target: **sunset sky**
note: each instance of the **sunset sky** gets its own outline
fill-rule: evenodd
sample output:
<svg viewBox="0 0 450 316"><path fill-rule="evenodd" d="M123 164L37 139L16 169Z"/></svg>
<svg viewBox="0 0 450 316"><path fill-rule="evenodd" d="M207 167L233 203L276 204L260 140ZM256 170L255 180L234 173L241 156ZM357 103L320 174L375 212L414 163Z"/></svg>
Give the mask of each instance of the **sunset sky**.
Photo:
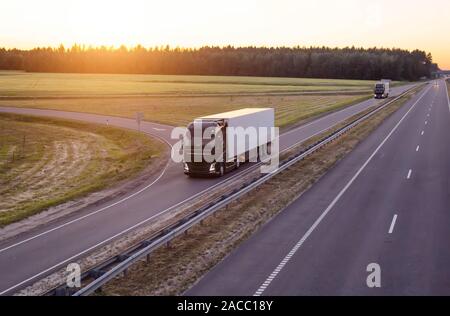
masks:
<svg viewBox="0 0 450 316"><path fill-rule="evenodd" d="M112 46L141 44L145 46L165 45L189 47L212 45L303 46L345 46L417 48L431 52L441 68L450 70L450 1L446 0L379 0L375 1L357 0L317 0L313 1L287 0L230 0L224 1L202 0L40 0L0 0L0 47L14 47L26 49L38 46L70 46L75 43L97 46L103 45Z"/></svg>

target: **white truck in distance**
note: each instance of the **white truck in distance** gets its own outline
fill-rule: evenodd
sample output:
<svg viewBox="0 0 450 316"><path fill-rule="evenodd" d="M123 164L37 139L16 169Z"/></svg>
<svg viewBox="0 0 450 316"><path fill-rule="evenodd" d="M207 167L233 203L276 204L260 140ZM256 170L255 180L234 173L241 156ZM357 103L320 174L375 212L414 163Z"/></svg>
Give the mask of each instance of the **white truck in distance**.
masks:
<svg viewBox="0 0 450 316"><path fill-rule="evenodd" d="M384 79L375 84L374 95L374 96L376 99L380 98L388 98L390 91L390 86L391 80L388 80Z"/></svg>
<svg viewBox="0 0 450 316"><path fill-rule="evenodd" d="M274 129L274 108L246 108L244 109L201 117L196 119L188 125L185 136L183 146L184 173L190 176L206 176L210 175L221 176L228 171L239 168L240 164L247 161L256 161L261 154L266 155L270 154L270 150L271 144L275 136ZM215 144L211 151L211 143Z"/></svg>

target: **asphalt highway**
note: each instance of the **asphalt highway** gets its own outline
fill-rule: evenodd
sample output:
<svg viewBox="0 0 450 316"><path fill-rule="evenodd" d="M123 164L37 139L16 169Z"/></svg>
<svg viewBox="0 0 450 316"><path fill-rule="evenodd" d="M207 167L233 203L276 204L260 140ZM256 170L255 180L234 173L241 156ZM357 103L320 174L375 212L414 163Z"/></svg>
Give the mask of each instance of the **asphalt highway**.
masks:
<svg viewBox="0 0 450 316"><path fill-rule="evenodd" d="M170 161L162 171L128 194L112 200L103 205L88 207L71 215L10 239L0 242L0 295L11 294L87 254L149 221L158 217L172 207L224 181L230 177L236 177L250 166L244 166L220 179L192 179L184 176L181 165ZM362 111L379 103L381 101L372 99L327 115L291 130L280 136L280 148L284 149L309 138ZM49 110L8 107L0 107L0 112L47 116L73 119L133 129L137 129L136 120L109 116ZM142 121L141 130L170 144L176 142L170 138L171 126ZM411 84L393 89L392 97L407 90Z"/></svg>
<svg viewBox="0 0 450 316"><path fill-rule="evenodd" d="M240 246L207 274L185 294L189 295L254 295L258 296L287 295L450 295L450 249L447 244L450 239L450 106L445 83L442 79L437 86L431 84L407 103L384 122L308 191Z"/></svg>

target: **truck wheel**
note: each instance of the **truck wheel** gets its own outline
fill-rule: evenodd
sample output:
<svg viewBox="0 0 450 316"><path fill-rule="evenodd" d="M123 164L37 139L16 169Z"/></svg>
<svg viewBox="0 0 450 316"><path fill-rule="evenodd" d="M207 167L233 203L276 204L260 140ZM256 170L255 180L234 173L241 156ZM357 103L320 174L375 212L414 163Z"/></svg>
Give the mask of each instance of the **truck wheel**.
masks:
<svg viewBox="0 0 450 316"><path fill-rule="evenodd" d="M221 177L225 174L224 165L225 164L221 164L219 168L219 176Z"/></svg>

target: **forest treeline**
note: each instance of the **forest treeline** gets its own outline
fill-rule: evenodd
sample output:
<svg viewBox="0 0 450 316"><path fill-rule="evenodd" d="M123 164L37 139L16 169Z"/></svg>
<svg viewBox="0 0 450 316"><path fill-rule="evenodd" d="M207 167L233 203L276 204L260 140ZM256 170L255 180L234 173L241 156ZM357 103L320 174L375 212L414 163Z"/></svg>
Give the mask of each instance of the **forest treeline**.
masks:
<svg viewBox="0 0 450 316"><path fill-rule="evenodd" d="M76 45L66 49L62 44L59 48L37 48L30 50L24 50L0 48L0 70L21 70L29 72L111 73L144 74L257 76L282 77L297 77L376 80L382 78L413 81L430 74L437 69L437 65L433 64L431 54L418 50L411 51L399 49L364 48L288 47L269 48L265 47L204 47L196 49L190 49L163 47L145 48L140 45L129 49L123 46L116 48L99 47L95 48Z"/></svg>

